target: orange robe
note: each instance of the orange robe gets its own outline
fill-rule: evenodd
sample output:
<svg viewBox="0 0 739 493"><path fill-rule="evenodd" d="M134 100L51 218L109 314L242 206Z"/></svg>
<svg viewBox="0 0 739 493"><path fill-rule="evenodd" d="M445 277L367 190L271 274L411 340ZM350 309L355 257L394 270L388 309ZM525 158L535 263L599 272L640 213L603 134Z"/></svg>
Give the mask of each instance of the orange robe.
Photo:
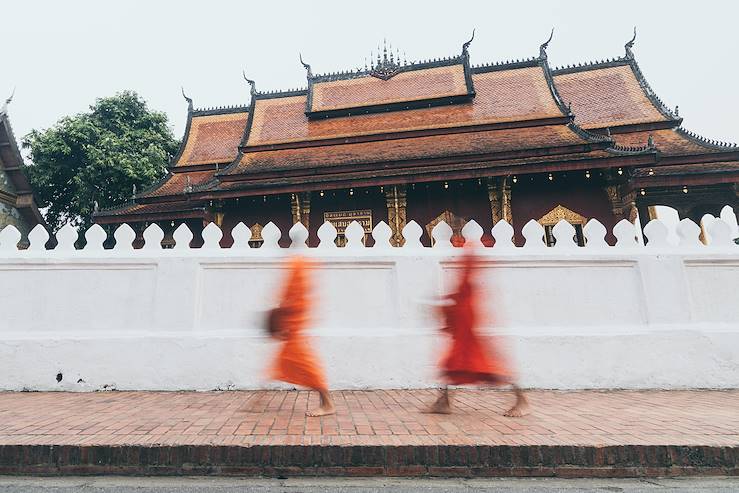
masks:
<svg viewBox="0 0 739 493"><path fill-rule="evenodd" d="M480 321L480 293L473 281L476 259L469 249L462 258L462 268L457 290L447 298L455 304L441 307L441 314L444 320L444 329L451 337L451 342L446 354L441 361L442 374L447 384L456 385L479 383L493 383L504 384L512 381L511 374L503 359L493 351L476 332Z"/></svg>
<svg viewBox="0 0 739 493"><path fill-rule="evenodd" d="M309 265L305 258L295 257L289 260L288 271L288 278L280 299L280 306L284 311L280 320L281 345L271 369L270 375L272 379L314 389L327 389L326 380L314 354L311 350L304 332L309 322L310 299L311 291L309 280Z"/></svg>

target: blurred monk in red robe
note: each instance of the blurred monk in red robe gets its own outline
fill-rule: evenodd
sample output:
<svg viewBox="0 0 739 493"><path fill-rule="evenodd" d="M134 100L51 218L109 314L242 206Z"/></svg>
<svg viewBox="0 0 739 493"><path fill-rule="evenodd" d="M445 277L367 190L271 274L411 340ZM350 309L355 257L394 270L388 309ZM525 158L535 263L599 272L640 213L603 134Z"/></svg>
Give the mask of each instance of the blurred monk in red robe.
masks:
<svg viewBox="0 0 739 493"><path fill-rule="evenodd" d="M307 411L306 416L323 416L335 413L334 405L329 392L325 377L315 355L308 344L308 339L304 332L308 325L312 290L309 279L310 266L307 260L301 257L294 257L289 260L287 281L281 294L279 307L271 311L267 322L269 334L281 341L281 346L270 372L270 378L315 390L320 394L320 407Z"/></svg>
<svg viewBox="0 0 739 493"><path fill-rule="evenodd" d="M477 269L477 260L471 247L466 247L461 260L461 269L456 291L443 298L440 310L444 325L442 329L451 338L449 347L441 362L442 375L446 385L441 395L429 411L436 413L450 413L452 408L449 385L481 384L500 385L512 385L516 398L514 406L506 412L504 416L515 417L523 416L529 413L528 402L523 392L513 381L513 375L503 358L494 352L477 333L481 320L481 296L480 289L475 282L475 276Z"/></svg>

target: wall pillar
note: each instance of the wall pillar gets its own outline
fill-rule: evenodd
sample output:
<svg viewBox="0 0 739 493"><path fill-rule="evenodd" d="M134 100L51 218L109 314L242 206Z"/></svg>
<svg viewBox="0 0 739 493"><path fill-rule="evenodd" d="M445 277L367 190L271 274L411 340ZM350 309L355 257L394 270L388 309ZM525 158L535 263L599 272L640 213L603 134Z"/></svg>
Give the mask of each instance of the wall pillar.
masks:
<svg viewBox="0 0 739 493"><path fill-rule="evenodd" d="M404 240L402 234L402 230L406 224L407 195L405 185L393 185L385 187L385 192L388 215L388 222L393 234L390 241L393 246L402 246Z"/></svg>

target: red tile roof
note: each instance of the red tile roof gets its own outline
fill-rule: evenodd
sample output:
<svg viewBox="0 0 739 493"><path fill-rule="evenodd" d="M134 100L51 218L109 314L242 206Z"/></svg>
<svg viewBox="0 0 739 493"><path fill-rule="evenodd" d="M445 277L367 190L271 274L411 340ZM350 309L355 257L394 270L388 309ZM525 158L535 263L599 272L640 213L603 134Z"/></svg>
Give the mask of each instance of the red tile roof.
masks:
<svg viewBox="0 0 739 493"><path fill-rule="evenodd" d="M257 99L247 146L254 146L396 132L429 129L562 117L563 114L552 97L543 69L539 66L494 71L472 75L476 94L472 102L427 108L330 118L310 121L305 114L306 95L284 97Z"/></svg>
<svg viewBox="0 0 739 493"><path fill-rule="evenodd" d="M592 165L591 160L614 157L613 153L606 150L592 150L594 151L551 155L545 155L513 159L461 161L457 163L447 163L436 165L425 164L421 167L417 166L389 166L382 169L381 177L393 179L421 173L421 169L434 172L445 171L490 170L491 168L506 167L505 174L514 173L511 167L531 165L545 165L550 164L556 166L564 162L571 163L578 163L576 169L589 169ZM206 188L201 188L200 191L218 191L248 189L252 183L260 187L267 186L284 186L295 182L277 172L266 177L259 176L258 182L252 180L211 182ZM306 173L299 177L300 185L325 181L326 174ZM377 171L371 168L369 170L359 171L354 170L351 175L353 180L376 177ZM339 176L343 170L337 169L335 173ZM327 175L332 171L326 168Z"/></svg>
<svg viewBox="0 0 739 493"><path fill-rule="evenodd" d="M685 132L675 129L662 129L655 130L616 134L612 136L618 145L627 146L632 146L645 145L651 135L655 145L660 152L667 155L678 155L701 154L713 152L718 152L731 149L721 149L720 147L708 145L695 138L688 136Z"/></svg>
<svg viewBox="0 0 739 493"><path fill-rule="evenodd" d="M148 190L141 193L138 197L158 197L172 195L180 195L184 193L185 188L188 184L194 186L203 184L213 178L216 170L209 170L205 171L192 171L172 173L168 175L157 185Z"/></svg>
<svg viewBox="0 0 739 493"><path fill-rule="evenodd" d="M127 204L121 207L103 210L95 213L93 217L95 222L104 224L109 223L120 223L126 221L141 221L154 219L175 218L196 218L203 217L204 213L204 207L199 204L195 204L187 202L178 201L176 202L141 204Z"/></svg>
<svg viewBox="0 0 739 493"><path fill-rule="evenodd" d="M312 87L312 102L310 111L314 112L367 107L368 106L439 98L464 95L468 93L465 77L464 64L458 64L414 70L404 71L387 80L383 80L368 74L351 78L313 82Z"/></svg>
<svg viewBox="0 0 739 493"><path fill-rule="evenodd" d="M587 144L589 141L574 132L564 125L551 125L536 127L505 129L390 140L278 150L245 153L236 167L229 169L228 174L283 170L381 162L498 153L511 151Z"/></svg>
<svg viewBox="0 0 739 493"><path fill-rule="evenodd" d="M576 123L584 128L600 128L634 124L657 122L669 120L650 100L629 63L615 66L562 73L554 76L555 85L563 101L567 104L571 103Z"/></svg>
<svg viewBox="0 0 739 493"><path fill-rule="evenodd" d="M248 116L248 112L218 114L193 115L189 124L189 131L185 137L186 141L181 153L176 159L175 166L184 166L205 164L226 163L232 162L237 155L239 144L243 136Z"/></svg>

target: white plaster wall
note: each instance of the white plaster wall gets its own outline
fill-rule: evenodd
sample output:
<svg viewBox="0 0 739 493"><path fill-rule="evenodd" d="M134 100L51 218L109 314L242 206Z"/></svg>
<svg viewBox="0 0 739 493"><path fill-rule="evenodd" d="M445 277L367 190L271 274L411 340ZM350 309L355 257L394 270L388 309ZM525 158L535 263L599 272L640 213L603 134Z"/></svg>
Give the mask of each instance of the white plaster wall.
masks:
<svg viewBox="0 0 739 493"><path fill-rule="evenodd" d="M54 251L8 249L0 232L0 390L95 390L107 388L161 390L255 388L280 386L266 381L266 370L276 346L261 333L263 311L274 304L288 249L155 249L75 250L62 247ZM596 247L593 241L588 248L483 248L481 280L489 316L485 331L507 350L523 386L545 388L739 388L739 246L727 243L706 248L695 245L672 246L654 237L649 246ZM405 388L437 386L436 367L444 342L429 308L421 301L445 291L455 274L457 249L413 247L410 243L402 249L302 249L320 265L313 278L317 293L312 341L322 360L333 388Z"/></svg>

